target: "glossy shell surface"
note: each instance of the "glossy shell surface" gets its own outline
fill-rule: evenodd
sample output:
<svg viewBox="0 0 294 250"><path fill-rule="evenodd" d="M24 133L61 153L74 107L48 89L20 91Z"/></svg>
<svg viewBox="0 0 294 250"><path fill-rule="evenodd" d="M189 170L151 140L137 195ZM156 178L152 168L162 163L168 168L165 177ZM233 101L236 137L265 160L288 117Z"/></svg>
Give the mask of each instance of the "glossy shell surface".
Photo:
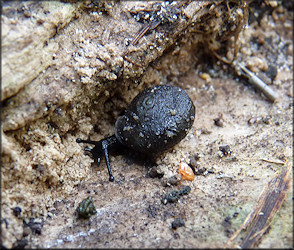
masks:
<svg viewBox="0 0 294 250"><path fill-rule="evenodd" d="M136 96L125 111L123 115L118 117L115 126L115 135L119 142L126 146L134 149L134 150L143 152L147 154L156 154L172 147L182 140L186 136L193 124L195 117L195 107L193 103L186 92L180 88L175 86L162 85L147 89Z"/></svg>

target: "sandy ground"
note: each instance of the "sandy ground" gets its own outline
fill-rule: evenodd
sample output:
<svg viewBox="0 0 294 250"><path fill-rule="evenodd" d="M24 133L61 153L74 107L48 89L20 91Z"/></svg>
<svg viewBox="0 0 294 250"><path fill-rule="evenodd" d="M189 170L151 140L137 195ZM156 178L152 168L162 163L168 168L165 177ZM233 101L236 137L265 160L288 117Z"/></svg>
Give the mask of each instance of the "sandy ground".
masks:
<svg viewBox="0 0 294 250"><path fill-rule="evenodd" d="M253 207L265 185L279 172L285 159L292 161L292 79L292 72L288 70L279 72L276 81L283 84L271 86L279 95L279 101L273 104L269 102L251 87L230 78L226 79L213 78L209 83L199 77L196 72L192 71L181 79L181 85L188 93L197 108L194 126L186 138L178 145L158 158L157 165L162 166L166 176L176 174L180 162L190 163L192 158L196 156L197 161L196 168L206 172L196 176L195 181L181 181L180 186L164 187L162 179L148 177L148 163L142 161L138 164L129 156L111 156L111 165L116 179L114 183L108 182L108 175L104 160L99 169L94 164L88 178L75 187L71 197L56 203L56 209L53 217L44 224L41 235L34 237L32 246L65 248L82 247L223 247L228 239L242 223ZM265 235L260 247L290 247L292 243L292 200L291 192L274 221L269 232ZM88 196L92 197L98 213L87 220L78 219L75 210L80 202ZM174 189L179 190L187 184L193 189L188 195L180 197L177 203L162 204L161 200L165 194ZM185 226L175 230L171 228L171 224L178 216L185 222ZM229 145L232 154L221 158L218 147ZM215 126L214 118L223 118L223 127Z"/></svg>

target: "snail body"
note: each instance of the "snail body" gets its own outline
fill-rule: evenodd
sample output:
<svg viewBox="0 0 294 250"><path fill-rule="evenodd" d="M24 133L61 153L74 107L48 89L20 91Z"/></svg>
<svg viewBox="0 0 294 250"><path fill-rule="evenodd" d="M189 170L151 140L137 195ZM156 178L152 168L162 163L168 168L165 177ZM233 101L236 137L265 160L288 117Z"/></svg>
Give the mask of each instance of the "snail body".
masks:
<svg viewBox="0 0 294 250"><path fill-rule="evenodd" d="M96 145L93 149L86 148L86 150L91 152L94 158L97 158L99 165L101 156L104 154L110 178L110 182L114 180L110 167L108 156L108 150L119 145L141 152L148 155L156 155L171 148L181 141L186 136L193 124L195 117L195 106L185 91L178 87L166 85L161 85L146 89L137 95L132 101L122 115L118 117L115 126L115 134L100 141L92 141L77 139L77 143L88 143Z"/></svg>

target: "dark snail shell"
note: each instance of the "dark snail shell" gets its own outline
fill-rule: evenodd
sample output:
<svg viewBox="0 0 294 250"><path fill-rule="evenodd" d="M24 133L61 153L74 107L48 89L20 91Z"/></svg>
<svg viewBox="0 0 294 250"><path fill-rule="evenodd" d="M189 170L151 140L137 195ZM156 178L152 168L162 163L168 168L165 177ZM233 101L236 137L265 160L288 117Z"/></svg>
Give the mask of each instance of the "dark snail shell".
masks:
<svg viewBox="0 0 294 250"><path fill-rule="evenodd" d="M123 115L118 117L115 126L115 136L122 144L135 150L149 154L153 154L164 151L172 147L182 140L187 134L189 130L192 126L195 118L195 106L185 91L178 87L162 85L147 89L136 96L125 111Z"/></svg>

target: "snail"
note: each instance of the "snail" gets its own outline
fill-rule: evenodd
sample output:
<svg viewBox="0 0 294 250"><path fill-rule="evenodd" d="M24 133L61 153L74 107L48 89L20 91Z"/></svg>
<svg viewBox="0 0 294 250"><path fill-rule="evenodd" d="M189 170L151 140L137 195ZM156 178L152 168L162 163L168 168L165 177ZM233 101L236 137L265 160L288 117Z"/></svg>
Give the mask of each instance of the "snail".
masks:
<svg viewBox="0 0 294 250"><path fill-rule="evenodd" d="M98 167L101 158L104 154L109 175L109 180L114 181L109 161L108 151L114 148L122 146L135 150L147 155L154 156L173 147L183 139L188 133L193 124L195 117L195 107L192 101L184 90L176 86L161 85L146 89L137 95L132 101L122 115L117 118L115 125L115 134L99 141L83 140L79 138L75 141L78 143L87 143L95 145L93 149L87 148L85 150L91 152L94 159L97 159Z"/></svg>

